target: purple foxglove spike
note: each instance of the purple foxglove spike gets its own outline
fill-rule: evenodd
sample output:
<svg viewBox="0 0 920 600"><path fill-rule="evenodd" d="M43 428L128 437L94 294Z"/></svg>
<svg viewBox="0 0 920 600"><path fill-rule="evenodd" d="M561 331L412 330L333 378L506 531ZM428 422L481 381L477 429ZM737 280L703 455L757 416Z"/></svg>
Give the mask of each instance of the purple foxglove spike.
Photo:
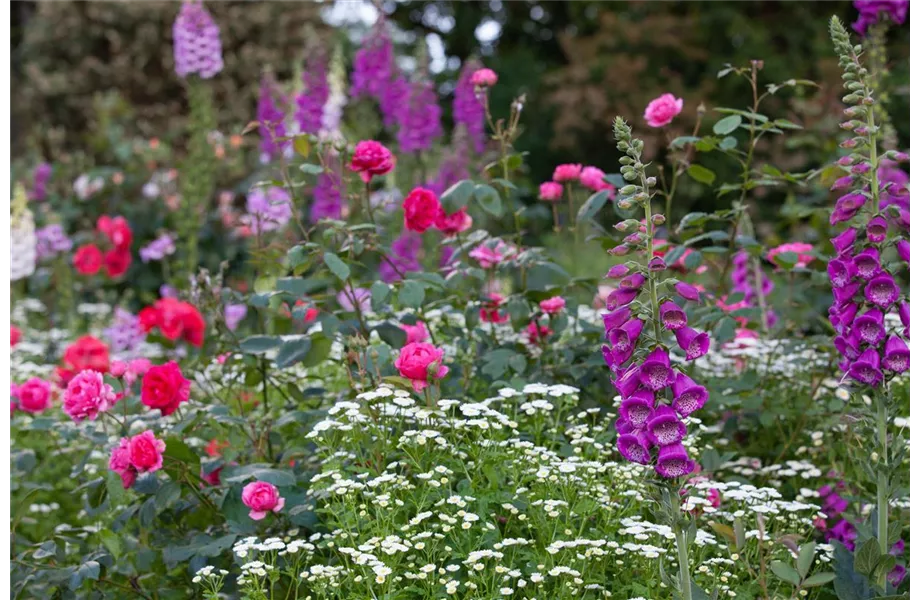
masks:
<svg viewBox="0 0 920 600"><path fill-rule="evenodd" d="M850 188L853 184L853 177L848 175L839 178L833 183L830 189L833 191Z"/></svg>
<svg viewBox="0 0 920 600"><path fill-rule="evenodd" d="M222 70L223 66L220 29L201 2L184 2L173 25L175 71L181 78L195 73L203 79L210 79Z"/></svg>
<svg viewBox="0 0 920 600"><path fill-rule="evenodd" d="M849 374L853 379L867 385L874 387L882 380L882 374L879 368L880 362L878 352L871 348L866 350L850 365Z"/></svg>
<svg viewBox="0 0 920 600"><path fill-rule="evenodd" d="M603 320L608 337L611 330L621 327L632 315L631 310L627 307L621 307L613 312L603 314Z"/></svg>
<svg viewBox="0 0 920 600"><path fill-rule="evenodd" d="M682 373L678 372L676 376L675 383L671 387L673 395L672 406L677 413L684 417L689 415L704 406L708 400L709 394L705 387L697 384L688 376Z"/></svg>
<svg viewBox="0 0 920 600"><path fill-rule="evenodd" d="M650 443L646 435L640 432L636 434L621 434L617 440L617 447L622 456L631 462L642 464L648 464L650 457L649 449Z"/></svg>
<svg viewBox="0 0 920 600"><path fill-rule="evenodd" d="M910 248L908 240L901 240L896 243L897 252L901 259L909 265L910 263Z"/></svg>
<svg viewBox="0 0 920 600"><path fill-rule="evenodd" d="M883 216L876 216L867 223L866 232L867 238L870 242L877 243L883 242L885 240L887 233L887 222Z"/></svg>
<svg viewBox="0 0 920 600"><path fill-rule="evenodd" d="M687 317L682 308L672 301L668 301L660 306L660 320L667 330L675 330L686 326L687 322Z"/></svg>
<svg viewBox="0 0 920 600"><path fill-rule="evenodd" d="M841 234L831 239L831 242L838 254L843 255L848 255L853 246L857 236L857 229L850 227L842 232Z"/></svg>
<svg viewBox="0 0 920 600"><path fill-rule="evenodd" d="M888 339L885 345L884 352L884 356L881 364L886 370L898 373L903 373L909 369L909 348L905 342L896 336L892 335Z"/></svg>
<svg viewBox="0 0 920 600"><path fill-rule="evenodd" d="M849 210L839 207L835 207L830 216L829 221L830 225L836 225L850 220L855 216L858 211L858 208Z"/></svg>
<svg viewBox="0 0 920 600"><path fill-rule="evenodd" d="M840 288L846 285L852 280L855 275L855 267L850 259L838 258L828 262L827 269L828 274L831 285L835 288Z"/></svg>
<svg viewBox="0 0 920 600"><path fill-rule="evenodd" d="M675 443L659 448L657 464L655 468L657 473L663 478L674 479L689 474L694 471L696 465L689 457L682 443Z"/></svg>
<svg viewBox="0 0 920 600"><path fill-rule="evenodd" d="M855 191L844 195L839 198L836 203L835 210L839 210L847 212L853 212L857 211L865 205L867 198L865 194L861 191Z"/></svg>
<svg viewBox="0 0 920 600"><path fill-rule="evenodd" d="M646 278L640 273L634 273L621 280L619 287L620 289L629 290L639 290L644 285Z"/></svg>
<svg viewBox="0 0 920 600"><path fill-rule="evenodd" d="M853 299L860 290L861 286L858 282L854 282L839 288L833 288L832 291L836 304L842 305Z"/></svg>
<svg viewBox="0 0 920 600"><path fill-rule="evenodd" d="M607 309L611 311L623 306L626 306L632 302L639 294L640 290L636 289L621 289L623 288L612 291L607 298Z"/></svg>
<svg viewBox="0 0 920 600"><path fill-rule="evenodd" d="M891 276L883 272L870 280L865 287L864 294L867 300L883 309L887 309L892 304L897 301L900 295L900 290L897 284Z"/></svg>
<svg viewBox="0 0 920 600"><path fill-rule="evenodd" d="M632 364L629 367L618 369L615 384L614 384L621 397L626 398L632 396L638 388L640 383L639 374L639 366Z"/></svg>
<svg viewBox="0 0 920 600"><path fill-rule="evenodd" d="M677 414L670 406L663 405L656 408L647 422L647 429L649 437L653 443L659 446L664 446L682 441L686 433L686 427Z"/></svg>
<svg viewBox="0 0 920 600"><path fill-rule="evenodd" d="M885 335L884 318L883 313L877 309L871 309L864 314L856 318L853 323L854 332L859 340L872 346L876 346L883 340Z"/></svg>
<svg viewBox="0 0 920 600"><path fill-rule="evenodd" d="M648 262L648 267L651 272L659 272L664 270L668 267L664 260L660 257L654 257Z"/></svg>
<svg viewBox="0 0 920 600"><path fill-rule="evenodd" d="M863 279L869 279L876 275L880 269L879 254L877 249L870 247L854 257L853 261L856 271L857 276Z"/></svg>
<svg viewBox="0 0 920 600"><path fill-rule="evenodd" d="M634 433L636 429L629 421L621 417L616 420L615 425L616 431L620 434L629 434Z"/></svg>
<svg viewBox="0 0 920 600"><path fill-rule="evenodd" d="M676 331L675 334L678 344L685 353L688 361L694 360L708 353L710 345L710 340L708 335L704 332L699 332L689 327L685 327Z"/></svg>
<svg viewBox="0 0 920 600"><path fill-rule="evenodd" d="M634 428L638 429L643 428L652 413L654 408L655 398L653 393L647 390L639 390L632 396L621 403L619 410L620 416L631 424Z"/></svg>
<svg viewBox="0 0 920 600"><path fill-rule="evenodd" d="M686 300L694 302L700 302L700 293L697 288L689 284L682 282L677 282L674 287L676 293Z"/></svg>
<svg viewBox="0 0 920 600"><path fill-rule="evenodd" d="M840 331L849 327L853 323L858 311L858 306L854 303L847 303L839 308L837 315L838 322L837 326L837 330Z"/></svg>
<svg viewBox="0 0 920 600"><path fill-rule="evenodd" d="M625 264L619 264L611 267L606 274L606 278L613 279L620 279L627 276L630 270Z"/></svg>
<svg viewBox="0 0 920 600"><path fill-rule="evenodd" d="M858 346L854 345L850 340L842 336L837 336L834 341L835 347L844 358L851 361L857 359L859 355Z"/></svg>
<svg viewBox="0 0 920 600"><path fill-rule="evenodd" d="M905 329L904 334L909 340L909 325L910 321L909 310L909 303L903 302L899 305L898 310L899 316L902 324Z"/></svg>
<svg viewBox="0 0 920 600"><path fill-rule="evenodd" d="M909 210L904 209L900 211L898 219L898 225L903 228L909 231L910 227L910 214Z"/></svg>
<svg viewBox="0 0 920 600"><path fill-rule="evenodd" d="M643 386L654 391L662 389L673 384L676 376L670 365L670 361L667 351L658 346L648 355L640 368L639 375L640 380Z"/></svg>

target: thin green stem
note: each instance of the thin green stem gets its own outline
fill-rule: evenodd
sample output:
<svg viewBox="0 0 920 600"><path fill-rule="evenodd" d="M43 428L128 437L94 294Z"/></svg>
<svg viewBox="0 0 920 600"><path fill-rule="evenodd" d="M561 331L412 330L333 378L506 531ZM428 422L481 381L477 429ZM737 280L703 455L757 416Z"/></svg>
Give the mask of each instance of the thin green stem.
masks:
<svg viewBox="0 0 920 600"><path fill-rule="evenodd" d="M882 553L887 553L889 548L888 537L888 474L887 470L888 464L888 437L887 426L888 418L887 395L883 390L877 397L877 421L879 452L879 463L877 467L877 503L878 525L878 541Z"/></svg>

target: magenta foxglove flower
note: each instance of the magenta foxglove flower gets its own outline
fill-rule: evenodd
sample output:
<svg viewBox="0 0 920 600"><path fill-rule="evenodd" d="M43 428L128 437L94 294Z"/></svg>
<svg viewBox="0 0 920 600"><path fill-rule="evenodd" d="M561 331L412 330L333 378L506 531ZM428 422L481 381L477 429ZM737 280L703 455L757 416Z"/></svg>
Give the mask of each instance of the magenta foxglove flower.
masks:
<svg viewBox="0 0 920 600"><path fill-rule="evenodd" d="M435 139L442 135L441 118L441 110L432 81L421 80L410 84L409 92L403 100L398 115L399 130L397 135L400 151L404 153L410 153L424 151L430 149Z"/></svg>
<svg viewBox="0 0 920 600"><path fill-rule="evenodd" d="M369 35L355 54L354 65L352 73L352 83L351 94L356 97L363 95L368 95L380 101L387 87L393 78L394 62L392 41L387 31L385 20L381 18L377 21Z"/></svg>
<svg viewBox="0 0 920 600"><path fill-rule="evenodd" d="M616 365L621 365L632 356L635 347L635 343L639 336L643 327L644 322L639 319L631 319L618 328L608 330L607 337L611 344L610 349L609 356Z"/></svg>
<svg viewBox="0 0 920 600"><path fill-rule="evenodd" d="M620 288L612 291L607 297L606 304L608 310L613 310L619 307L628 305L639 295L640 289L628 289Z"/></svg>
<svg viewBox="0 0 920 600"><path fill-rule="evenodd" d="M635 429L639 429L644 426L654 410L655 400L654 393L648 390L639 390L633 395L622 402L619 409L620 417L628 423Z"/></svg>
<svg viewBox="0 0 920 600"><path fill-rule="evenodd" d="M654 391L660 390L673 384L676 379L676 375L671 366L670 359L666 350L660 347L656 347L646 358L640 367L639 374L639 378L642 385Z"/></svg>
<svg viewBox="0 0 920 600"><path fill-rule="evenodd" d="M453 117L456 125L464 128L467 135L472 143L473 149L476 153L482 153L485 149L485 108L477 96L475 86L472 80L473 75L479 67L476 62L467 62L462 69L454 91L453 108Z"/></svg>
<svg viewBox="0 0 920 600"><path fill-rule="evenodd" d="M885 329L883 313L879 309L875 308L868 311L854 320L853 325L853 330L860 342L868 344L871 346L878 346L885 337Z"/></svg>
<svg viewBox="0 0 920 600"><path fill-rule="evenodd" d="M691 361L707 354L710 346L710 337L704 332L699 332L689 327L684 327L677 330L675 334L677 339L678 345L685 351L687 360Z"/></svg>
<svg viewBox="0 0 920 600"><path fill-rule="evenodd" d="M896 247L899 257L905 262L909 265L910 261L910 248L908 240L901 240L897 242Z"/></svg>
<svg viewBox="0 0 920 600"><path fill-rule="evenodd" d="M853 259L853 263L857 276L862 279L870 279L879 273L880 269L879 253L877 249L873 247L869 247L862 252L856 255Z"/></svg>
<svg viewBox="0 0 920 600"><path fill-rule="evenodd" d="M646 279L641 273L635 273L622 279L619 285L620 289L633 290L640 290L645 283Z"/></svg>
<svg viewBox="0 0 920 600"><path fill-rule="evenodd" d="M605 277L611 279L620 279L624 277L629 274L629 269L627 265L623 264L619 264L611 267L608 271Z"/></svg>
<svg viewBox="0 0 920 600"><path fill-rule="evenodd" d="M882 379L882 374L879 368L880 362L878 352L872 348L868 348L851 364L849 372L852 378L864 384L874 387L878 385Z"/></svg>
<svg viewBox="0 0 920 600"><path fill-rule="evenodd" d="M893 335L888 338L885 345L884 354L882 361L882 367L887 370L897 373L905 373L909 368L910 353L907 344L897 336Z"/></svg>
<svg viewBox="0 0 920 600"><path fill-rule="evenodd" d="M892 23L900 25L906 22L909 0L854 0L854 5L859 12L859 17L852 25L853 29L863 36L867 34L869 27L879 22L883 15L889 19Z"/></svg>
<svg viewBox="0 0 920 600"><path fill-rule="evenodd" d="M671 479L680 477L693 472L696 467L695 462L690 459L684 446L680 443L676 443L659 448L658 461L655 468L657 472L661 477Z"/></svg>
<svg viewBox="0 0 920 600"><path fill-rule="evenodd" d="M705 387L697 384L688 376L682 373L678 373L674 383L671 388L673 395L672 406L678 414L685 417L696 411L704 406L708 399L709 395Z"/></svg>
<svg viewBox="0 0 920 600"><path fill-rule="evenodd" d="M262 141L260 147L264 163L273 157L279 156L288 144L280 139L286 136L285 122L286 112L285 100L280 94L276 84L269 74L265 74L262 78L257 107L256 120L259 124L259 130Z"/></svg>
<svg viewBox="0 0 920 600"><path fill-rule="evenodd" d="M602 318L605 326L605 331L608 338L610 337L612 331L619 328L627 321L631 318L632 314L631 310L627 307L622 307L612 312L604 314Z"/></svg>
<svg viewBox="0 0 920 600"><path fill-rule="evenodd" d="M652 442L660 446L664 446L681 442L686 434L686 427L677 414L671 406L663 405L659 405L654 411L648 421L647 426L648 434Z"/></svg>
<svg viewBox="0 0 920 600"><path fill-rule="evenodd" d="M208 79L219 73L223 68L222 51L219 28L201 1L183 2L173 26L175 72L181 77L195 74L204 79Z"/></svg>
<svg viewBox="0 0 920 600"><path fill-rule="evenodd" d="M877 216L870 220L866 227L866 235L868 240L873 243L881 243L886 239L888 225L886 219L882 216Z"/></svg>
<svg viewBox="0 0 920 600"><path fill-rule="evenodd" d="M659 313L662 324L669 330L675 330L683 328L687 325L687 317L682 308L672 301L667 301L661 305Z"/></svg>
<svg viewBox="0 0 920 600"><path fill-rule="evenodd" d="M306 57L302 78L302 87L294 99L294 120L298 125L300 133L317 134L322 130L324 111L330 92L328 77L326 69L326 55L321 52L313 52Z"/></svg>
<svg viewBox="0 0 920 600"><path fill-rule="evenodd" d="M868 301L884 309L886 309L899 299L900 290L897 284L891 276L886 273L883 273L871 279L865 286L865 296Z"/></svg>
<svg viewBox="0 0 920 600"><path fill-rule="evenodd" d="M617 443L618 450L628 461L640 464L648 464L651 458L649 450L650 443L645 433L641 431L633 433L622 433L618 436Z"/></svg>
<svg viewBox="0 0 920 600"><path fill-rule="evenodd" d="M899 317L903 326L905 329L905 336L909 338L909 324L910 320L909 313L909 303L903 301L898 308Z"/></svg>
<svg viewBox="0 0 920 600"><path fill-rule="evenodd" d="M684 282L677 282L674 287L676 293L686 300L694 302L700 302L700 293L697 288Z"/></svg>

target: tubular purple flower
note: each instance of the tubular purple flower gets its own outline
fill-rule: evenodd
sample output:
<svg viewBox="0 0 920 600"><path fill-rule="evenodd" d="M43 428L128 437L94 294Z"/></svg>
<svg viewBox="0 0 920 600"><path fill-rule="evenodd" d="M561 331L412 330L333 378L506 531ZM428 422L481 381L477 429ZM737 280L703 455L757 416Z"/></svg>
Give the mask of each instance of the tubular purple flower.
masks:
<svg viewBox="0 0 920 600"><path fill-rule="evenodd" d="M884 348L884 356L881 364L884 369L897 373L903 373L909 369L909 348L905 342L895 335L893 335L888 338Z"/></svg>
<svg viewBox="0 0 920 600"><path fill-rule="evenodd" d="M833 183L830 189L834 191L851 187L854 181L852 176L847 175L839 178Z"/></svg>
<svg viewBox="0 0 920 600"><path fill-rule="evenodd" d="M640 334L644 324L642 320L638 319L632 319L619 328L608 331L608 339L611 343L612 358L617 365L621 365L632 356L635 346L636 340Z"/></svg>
<svg viewBox="0 0 920 600"><path fill-rule="evenodd" d="M653 393L647 390L639 390L632 396L623 401L619 409L619 415L637 429L641 429L646 423L654 408L655 398Z"/></svg>
<svg viewBox="0 0 920 600"><path fill-rule="evenodd" d="M910 263L910 248L908 240L899 240L896 245L897 251L900 258L909 265Z"/></svg>
<svg viewBox="0 0 920 600"><path fill-rule="evenodd" d="M872 309L853 320L853 325L854 333L859 340L872 346L876 346L881 343L885 336L884 317L883 313L878 309Z"/></svg>
<svg viewBox="0 0 920 600"><path fill-rule="evenodd" d="M841 287L832 289L832 293L835 299L835 303L839 306L841 306L853 299L860 290L861 284L857 282L852 282Z"/></svg>
<svg viewBox="0 0 920 600"><path fill-rule="evenodd" d="M661 446L680 442L686 434L686 427L677 414L670 406L662 405L655 409L647 423L647 429L649 437L654 444Z"/></svg>
<svg viewBox="0 0 920 600"><path fill-rule="evenodd" d="M608 271L605 277L611 279L620 279L627 276L630 271L628 267L624 264L619 264L611 267Z"/></svg>
<svg viewBox="0 0 920 600"><path fill-rule="evenodd" d="M857 276L863 279L869 279L876 275L880 270L879 253L876 248L869 247L859 254L854 257L853 262Z"/></svg>
<svg viewBox="0 0 920 600"><path fill-rule="evenodd" d="M909 310L909 303L903 302L898 306L898 311L901 323L905 329L905 337L909 337L909 325L910 321Z"/></svg>
<svg viewBox="0 0 920 600"><path fill-rule="evenodd" d="M890 275L884 272L872 278L866 285L864 293L867 300L883 309L887 309L892 304L897 301L900 295L900 291L898 285Z"/></svg>
<svg viewBox="0 0 920 600"><path fill-rule="evenodd" d="M355 54L352 76L352 83L351 94L355 96L368 95L380 101L385 89L392 79L393 69L393 44L387 31L385 19L380 18L375 24L372 30Z"/></svg>
<svg viewBox="0 0 920 600"><path fill-rule="evenodd" d="M879 368L879 356L877 351L873 348L869 348L862 353L850 366L849 373L850 377L864 384L874 387L882 380L882 374Z"/></svg>
<svg viewBox="0 0 920 600"><path fill-rule="evenodd" d="M283 100L278 93L275 81L266 73L262 78L258 102L256 119L259 123L259 130L262 141L260 147L264 160L280 155L286 144L278 138L284 138L286 134L284 123L286 112L283 107Z"/></svg>
<svg viewBox="0 0 920 600"><path fill-rule="evenodd" d="M860 353L857 346L848 339L841 336L837 336L834 341L835 347L844 358L851 361L857 359Z"/></svg>
<svg viewBox="0 0 920 600"><path fill-rule="evenodd" d="M607 298L606 305L608 310L612 310L630 304L638 295L641 289L621 289L623 288L612 291Z"/></svg>
<svg viewBox="0 0 920 600"><path fill-rule="evenodd" d="M664 260L660 257L655 257L648 262L648 267L651 272L659 272L667 269L667 265Z"/></svg>
<svg viewBox="0 0 920 600"><path fill-rule="evenodd" d="M409 91L401 104L401 109L398 113L399 130L397 135L400 151L406 153L418 152L430 149L435 139L442 135L441 118L441 109L438 103L438 98L431 81L421 80L410 84Z"/></svg>
<svg viewBox="0 0 920 600"><path fill-rule="evenodd" d="M464 127L472 143L474 151L478 154L485 150L485 109L477 96L475 87L472 82L472 74L482 66L475 61L468 61L464 65L459 77L454 91L453 108L453 116L455 124Z"/></svg>
<svg viewBox="0 0 920 600"><path fill-rule="evenodd" d="M617 374L614 384L621 397L626 398L631 396L638 388L640 384L639 373L639 366L632 364L625 368L618 368L616 372Z"/></svg>
<svg viewBox="0 0 920 600"><path fill-rule="evenodd" d="M696 383L688 376L682 373L678 372L674 383L671 387L673 395L672 408L684 418L704 406L708 399L709 395L706 388Z"/></svg>
<svg viewBox="0 0 920 600"><path fill-rule="evenodd" d="M697 288L684 282L677 282L674 286L675 292L683 298L689 301L696 302L700 302L700 293Z"/></svg>
<svg viewBox="0 0 920 600"><path fill-rule="evenodd" d="M317 134L322 129L324 110L330 92L326 68L326 58L323 52L315 51L306 57L302 78L302 88L294 100L295 107L294 118L298 125L300 133Z"/></svg>
<svg viewBox="0 0 920 600"><path fill-rule="evenodd" d="M646 279L641 273L635 273L622 279L619 285L619 289L632 290L640 290L645 283Z"/></svg>
<svg viewBox="0 0 920 600"><path fill-rule="evenodd" d="M674 330L682 328L687 325L687 316L683 309L675 303L671 301L667 301L661 305L659 313L662 324L669 330Z"/></svg>
<svg viewBox="0 0 920 600"><path fill-rule="evenodd" d="M618 436L617 443L617 447L622 456L631 462L642 464L648 464L651 458L649 451L650 442L645 434L641 432L635 433L622 433Z"/></svg>
<svg viewBox="0 0 920 600"><path fill-rule="evenodd" d="M695 465L694 461L690 460L686 450L681 443L676 443L661 447L659 451L657 464L655 470L661 477L671 479L680 477L689 474L695 469Z"/></svg>
<svg viewBox="0 0 920 600"><path fill-rule="evenodd" d="M675 335L679 346L685 351L687 360L692 361L708 353L710 345L709 335L704 332L699 332L689 327L684 327L676 331Z"/></svg>
<svg viewBox="0 0 920 600"><path fill-rule="evenodd" d="M837 258L828 262L827 269L830 282L834 288L842 288L851 282L856 272L855 266L851 260L843 258Z"/></svg>
<svg viewBox="0 0 920 600"><path fill-rule="evenodd" d="M671 367L670 360L667 351L660 347L656 347L646 358L639 370L639 378L643 386L653 391L657 391L673 384L676 378L676 374Z"/></svg>
<svg viewBox="0 0 920 600"><path fill-rule="evenodd" d="M839 308L836 314L837 323L835 325L836 331L842 331L850 326L853 322L858 311L858 306L854 303L847 303Z"/></svg>
<svg viewBox="0 0 920 600"><path fill-rule="evenodd" d="M627 307L621 307L613 312L604 314L602 318L605 326L605 332L609 339L610 336L610 332L615 329L620 328L632 315L631 310Z"/></svg>
<svg viewBox="0 0 920 600"><path fill-rule="evenodd" d="M857 230L851 226L837 236L831 239L831 242L838 254L845 256L849 255L857 236Z"/></svg>
<svg viewBox="0 0 920 600"><path fill-rule="evenodd" d="M876 216L867 223L866 230L867 239L871 242L876 243L882 242L886 239L888 225L886 219L882 216Z"/></svg>

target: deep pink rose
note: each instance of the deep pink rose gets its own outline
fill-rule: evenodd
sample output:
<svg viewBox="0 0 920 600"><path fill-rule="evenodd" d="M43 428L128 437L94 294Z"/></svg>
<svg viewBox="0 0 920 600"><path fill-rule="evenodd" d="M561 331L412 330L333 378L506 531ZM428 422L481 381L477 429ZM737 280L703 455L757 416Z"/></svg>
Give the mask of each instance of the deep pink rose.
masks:
<svg viewBox="0 0 920 600"><path fill-rule="evenodd" d="M39 378L33 377L21 385L18 389L19 408L24 411L35 414L42 412L51 406L52 398L50 383Z"/></svg>
<svg viewBox="0 0 920 600"><path fill-rule="evenodd" d="M651 101L645 109L644 117L647 123L652 127L658 128L667 125L681 112L683 105L683 100L677 98L672 94L666 93Z"/></svg>
<svg viewBox="0 0 920 600"><path fill-rule="evenodd" d="M529 343L534 346L540 345L542 341L553 334L553 330L547 325L538 324L532 321L528 325L525 334Z"/></svg>
<svg viewBox="0 0 920 600"><path fill-rule="evenodd" d="M164 417L172 414L182 402L188 401L190 393L190 382L183 376L180 368L176 362L171 361L166 364L150 367L143 377L141 387L141 400L143 404L151 408L160 409Z"/></svg>
<svg viewBox="0 0 920 600"><path fill-rule="evenodd" d="M547 314L556 314L564 310L566 303L565 299L559 296L555 296L539 302L539 307Z"/></svg>
<svg viewBox="0 0 920 600"><path fill-rule="evenodd" d="M406 343L412 343L423 342L428 339L428 333L424 322L419 321L413 325L403 324L399 326L405 331L407 336Z"/></svg>
<svg viewBox="0 0 920 600"><path fill-rule="evenodd" d="M473 73L470 80L473 85L477 87L492 87L498 82L498 76L493 70L486 68L480 68Z"/></svg>
<svg viewBox="0 0 920 600"><path fill-rule="evenodd" d="M121 477L123 486L126 489L130 488L135 482L137 475L137 471L131 463L129 446L131 441L127 438L121 438L119 445L113 448L110 458L109 464L109 468Z"/></svg>
<svg viewBox="0 0 920 600"><path fill-rule="evenodd" d="M552 181L542 183L539 188L539 199L545 201L554 202L559 201L562 197L564 189L561 184Z"/></svg>
<svg viewBox="0 0 920 600"><path fill-rule="evenodd" d="M613 192L615 188L604 180L606 174L600 169L592 166L584 167L579 177L580 183L585 187L596 192L606 190Z"/></svg>
<svg viewBox="0 0 920 600"><path fill-rule="evenodd" d="M401 349L395 365L401 376L411 380L414 390L421 391L429 385L429 373L433 379L442 379L448 372L448 368L441 364L443 351L427 343L409 343Z"/></svg>
<svg viewBox="0 0 920 600"><path fill-rule="evenodd" d="M501 263L507 258L514 254L514 247L509 245L500 240L491 247L486 244L482 244L470 252L469 256L478 261L481 267L485 269L494 267Z"/></svg>
<svg viewBox="0 0 920 600"><path fill-rule="evenodd" d="M417 187L406 197L403 203L405 228L411 231L422 233L432 226L437 218L441 209L440 203L433 192L425 188Z"/></svg>
<svg viewBox="0 0 920 600"><path fill-rule="evenodd" d="M448 215L439 204L439 210L434 224L437 229L448 236L452 236L469 229L472 225L472 217L466 213L466 207L462 207L460 210Z"/></svg>
<svg viewBox="0 0 920 600"><path fill-rule="evenodd" d="M582 164L561 164L556 167L553 174L553 181L560 183L578 181L582 170Z"/></svg>
<svg viewBox="0 0 920 600"><path fill-rule="evenodd" d="M395 160L391 152L383 145L375 141L366 140L357 143L349 168L353 171L358 172L361 178L365 183L369 183L374 175L385 175L394 169Z"/></svg>
<svg viewBox="0 0 920 600"><path fill-rule="evenodd" d="M116 404L116 395L112 387L104 382L103 375L96 371L88 369L80 372L70 380L64 393L63 410L75 421L81 421L88 418L93 421L100 412L104 412Z"/></svg>
<svg viewBox="0 0 920 600"><path fill-rule="evenodd" d="M285 506L285 500L280 495L277 488L268 482L256 481L248 484L242 489L242 500L245 505L250 508L249 516L254 520L262 520L270 512L278 512Z"/></svg>
<svg viewBox="0 0 920 600"><path fill-rule="evenodd" d="M771 263L776 264L775 258L777 254L786 253L797 253L797 258L795 268L803 268L816 258L809 254L813 249L813 245L801 242L793 242L780 245L768 251L767 258Z"/></svg>
<svg viewBox="0 0 920 600"><path fill-rule="evenodd" d="M166 448L165 442L156 438L152 431L148 430L133 437L129 440L128 448L131 465L139 472L151 472L156 471L162 468L163 460L163 454Z"/></svg>

